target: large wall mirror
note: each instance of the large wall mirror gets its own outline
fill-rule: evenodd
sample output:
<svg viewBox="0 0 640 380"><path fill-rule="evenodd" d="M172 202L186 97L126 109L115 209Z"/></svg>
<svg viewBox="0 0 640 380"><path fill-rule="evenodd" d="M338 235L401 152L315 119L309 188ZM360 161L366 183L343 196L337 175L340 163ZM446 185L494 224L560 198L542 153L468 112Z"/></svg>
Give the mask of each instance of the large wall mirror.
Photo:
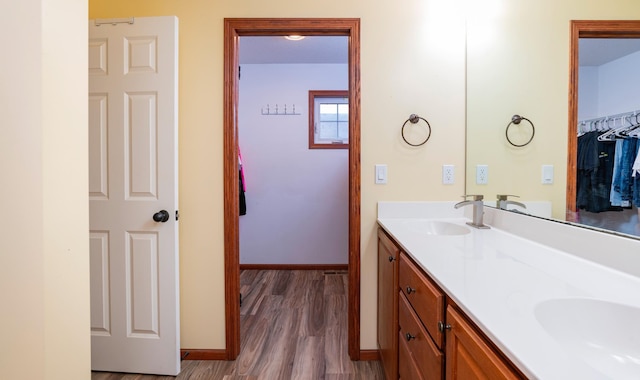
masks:
<svg viewBox="0 0 640 380"><path fill-rule="evenodd" d="M512 199L525 204L527 209L514 205L509 208L535 216L570 222L639 237L638 208L640 204L640 173L637 186L633 177L624 183L631 184L630 192L624 197L630 202L621 204L610 201L614 170L613 165L619 158L624 145L627 156L635 160L638 147L636 139L640 134L640 68L640 21L573 21L565 16L529 15L527 26L545 24L545 28L526 27L521 21L523 16L509 13L524 10L504 9L491 18L470 18L467 25L467 164L466 194L484 194L487 205L497 205L497 194L520 196ZM584 152L590 152L589 143L596 153L589 158L600 166L600 170L589 172L584 166ZM478 166L488 173L487 184L477 183ZM520 115L530 120L534 127L524 122L518 125L511 123L513 115ZM509 142L507 128L509 124L517 145ZM520 138L524 143L534 131L533 140L529 144L517 146ZM619 9L620 17L629 9ZM606 137L597 138L608 132L610 137Z"/></svg>

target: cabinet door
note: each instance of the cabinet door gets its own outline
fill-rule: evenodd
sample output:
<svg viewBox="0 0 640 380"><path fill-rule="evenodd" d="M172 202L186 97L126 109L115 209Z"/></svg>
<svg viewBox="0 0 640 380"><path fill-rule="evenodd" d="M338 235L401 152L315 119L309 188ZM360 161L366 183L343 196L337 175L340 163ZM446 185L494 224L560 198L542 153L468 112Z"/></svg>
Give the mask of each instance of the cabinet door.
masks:
<svg viewBox="0 0 640 380"><path fill-rule="evenodd" d="M456 309L450 305L447 308L447 322L450 326L447 336L446 349L446 379L451 380L455 379L466 380L482 379L486 380L517 379L521 378L485 341Z"/></svg>
<svg viewBox="0 0 640 380"><path fill-rule="evenodd" d="M387 380L394 380L398 378L398 335L399 331L398 318L398 296L397 273L399 253L399 249L387 235L380 228L378 231L378 307L377 311L378 319L377 333L378 337L378 343L381 360Z"/></svg>

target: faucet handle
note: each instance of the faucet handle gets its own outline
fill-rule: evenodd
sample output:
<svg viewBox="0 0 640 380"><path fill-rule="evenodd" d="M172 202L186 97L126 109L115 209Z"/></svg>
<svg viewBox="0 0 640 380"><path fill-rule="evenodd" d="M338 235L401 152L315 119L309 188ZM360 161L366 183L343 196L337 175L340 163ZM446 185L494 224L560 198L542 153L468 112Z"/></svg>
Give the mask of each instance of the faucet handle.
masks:
<svg viewBox="0 0 640 380"><path fill-rule="evenodd" d="M498 194L497 196L497 200L502 201L506 201L508 197L512 197L519 198L519 196L515 195L502 194Z"/></svg>
<svg viewBox="0 0 640 380"><path fill-rule="evenodd" d="M484 199L483 195L471 195L473 194L468 195L464 194L466 195L461 196L466 199L467 198L472 197L472 200L475 201L480 201Z"/></svg>

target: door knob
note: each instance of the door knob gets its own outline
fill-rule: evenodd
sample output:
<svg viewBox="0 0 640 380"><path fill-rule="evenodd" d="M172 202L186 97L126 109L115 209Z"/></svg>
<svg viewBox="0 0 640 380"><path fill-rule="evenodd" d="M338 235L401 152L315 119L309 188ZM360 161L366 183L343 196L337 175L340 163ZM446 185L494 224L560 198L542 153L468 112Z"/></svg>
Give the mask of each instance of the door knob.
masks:
<svg viewBox="0 0 640 380"><path fill-rule="evenodd" d="M165 210L161 210L153 215L153 220L156 222L161 222L163 223L168 221L170 216L169 217L169 213Z"/></svg>

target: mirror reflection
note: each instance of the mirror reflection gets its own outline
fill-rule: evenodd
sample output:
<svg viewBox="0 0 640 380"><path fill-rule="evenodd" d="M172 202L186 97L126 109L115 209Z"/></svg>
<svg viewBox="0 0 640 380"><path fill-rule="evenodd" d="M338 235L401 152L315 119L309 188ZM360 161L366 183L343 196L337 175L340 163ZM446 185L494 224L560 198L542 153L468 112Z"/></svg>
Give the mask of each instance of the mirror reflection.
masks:
<svg viewBox="0 0 640 380"><path fill-rule="evenodd" d="M633 84L640 81L640 39L579 38L579 59L577 149L576 198L577 217L575 222L618 232L640 236L640 227L638 223L638 207L640 200L640 159L638 155L640 129L640 98Z"/></svg>
<svg viewBox="0 0 640 380"><path fill-rule="evenodd" d="M640 21L574 21L537 15L548 23L549 28L526 28L506 9L500 18L469 18L467 24L467 151L466 194L484 194L487 205L506 208L533 215L617 232L632 236L640 236L638 211L640 188L632 171L640 144L636 141L640 135L640 95L636 90L640 77ZM530 144L518 146L509 143L507 128L515 114L525 117L535 125L535 136ZM516 138L524 141L529 136L515 128ZM637 176L640 182L640 159Z"/></svg>

